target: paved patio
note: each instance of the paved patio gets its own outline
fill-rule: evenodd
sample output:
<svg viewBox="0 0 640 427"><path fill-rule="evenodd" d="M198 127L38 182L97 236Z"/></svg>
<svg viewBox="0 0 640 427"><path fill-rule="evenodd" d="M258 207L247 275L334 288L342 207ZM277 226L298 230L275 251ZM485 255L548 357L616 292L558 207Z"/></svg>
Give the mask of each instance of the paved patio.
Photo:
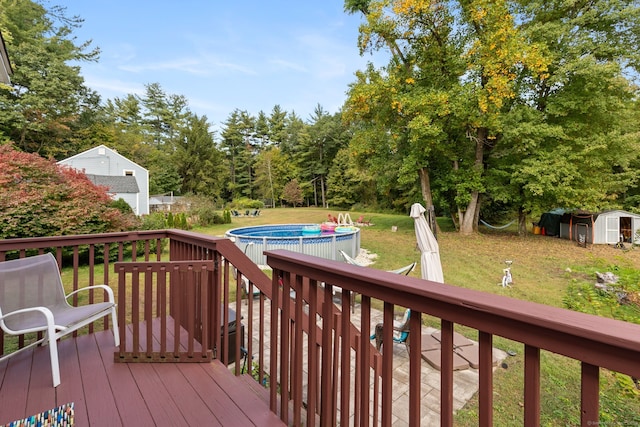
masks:
<svg viewBox="0 0 640 427"><path fill-rule="evenodd" d="M421 411L421 425L436 426L440 425L440 371L434 367L439 365L439 350L437 350L438 335L439 331L435 328L423 327L423 358L421 378L422 382ZM404 426L409 425L408 415L409 389L409 362L408 353L404 344L393 344L394 357L393 388L394 398L392 422L393 426ZM462 408L477 391L479 379L478 370L461 361L459 356L456 360L459 369L454 372L454 411ZM467 347L467 352L473 352L473 347L476 343L457 334L454 340L456 346ZM371 309L371 330L373 331L376 324L382 322L383 314L380 310ZM498 366L507 356L506 352L493 348L494 363ZM352 317L354 324L360 324L360 306L357 302ZM247 303L242 302L243 318L247 320ZM258 325L257 310L254 319L254 325ZM430 356L433 363L427 361L425 356ZM426 351L435 353L428 354L424 351L426 347L431 347ZM257 337L254 337L254 346L257 346ZM254 334L259 332L254 328ZM473 361L473 354L469 359Z"/></svg>

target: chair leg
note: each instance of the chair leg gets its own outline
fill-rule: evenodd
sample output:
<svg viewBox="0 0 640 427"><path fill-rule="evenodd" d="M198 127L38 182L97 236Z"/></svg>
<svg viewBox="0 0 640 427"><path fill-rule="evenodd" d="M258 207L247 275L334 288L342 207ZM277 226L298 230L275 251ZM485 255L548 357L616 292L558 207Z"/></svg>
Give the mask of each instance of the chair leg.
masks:
<svg viewBox="0 0 640 427"><path fill-rule="evenodd" d="M111 315L113 328L113 332L115 345L117 348L120 344L120 340L119 327L118 323L116 310L114 306L111 310Z"/></svg>
<svg viewBox="0 0 640 427"><path fill-rule="evenodd" d="M54 388L58 386L61 382L58 356L56 335L53 326L49 327L47 332L48 336L47 338L49 346L50 357L52 376L53 384Z"/></svg>

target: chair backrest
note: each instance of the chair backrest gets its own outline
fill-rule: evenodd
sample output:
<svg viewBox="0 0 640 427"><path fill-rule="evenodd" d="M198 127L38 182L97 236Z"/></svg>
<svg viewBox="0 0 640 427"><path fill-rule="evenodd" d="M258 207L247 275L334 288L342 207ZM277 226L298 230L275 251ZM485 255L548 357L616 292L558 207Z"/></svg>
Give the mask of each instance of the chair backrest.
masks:
<svg viewBox="0 0 640 427"><path fill-rule="evenodd" d="M406 309L406 310L402 319L399 323L400 325L397 329L403 332L407 332L409 331L409 327L410 313L411 313L410 309Z"/></svg>
<svg viewBox="0 0 640 427"><path fill-rule="evenodd" d="M344 260L349 264L360 266L364 266L361 264L353 258L351 257L342 250L339 251Z"/></svg>
<svg viewBox="0 0 640 427"><path fill-rule="evenodd" d="M56 260L51 253L47 254L0 262L0 315L21 309L42 306L52 308L68 306Z"/></svg>

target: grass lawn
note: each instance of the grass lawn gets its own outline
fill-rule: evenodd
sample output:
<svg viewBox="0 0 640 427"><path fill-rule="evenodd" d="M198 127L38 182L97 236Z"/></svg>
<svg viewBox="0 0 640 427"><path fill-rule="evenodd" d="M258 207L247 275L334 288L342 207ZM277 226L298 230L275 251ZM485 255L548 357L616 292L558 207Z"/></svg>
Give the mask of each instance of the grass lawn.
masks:
<svg viewBox="0 0 640 427"><path fill-rule="evenodd" d="M561 307L569 286L573 283L595 283L594 271L616 271L621 268L640 270L640 248L625 251L605 245L580 247L574 242L538 235L518 236L511 230L493 231L483 227L477 235L462 236L451 229L450 221L442 220L438 237L445 282L452 285L544 304ZM361 247L378 256L371 267L384 270L396 268L419 259L412 219L407 215L348 212L354 221L361 215L374 225L361 228ZM542 410L541 425L579 425L580 377L578 363L557 355L543 352L541 387ZM499 426L523 425L523 345L496 336L493 343L499 348L516 351L516 355L507 359L507 368L498 368L494 380L494 425ZM601 421L614 425L640 425L640 396L628 390L620 390L613 373L602 371ZM193 230L212 235L223 236L227 229L251 225L287 223L319 223L325 221L328 213L337 216L340 211L315 208L262 209L260 216L233 218L234 223ZM456 425L465 426L477 425L477 402L473 399L457 414ZM503 288L500 285L505 260L512 260L513 288ZM471 338L475 338L476 332L462 327L457 329ZM437 327L439 320L425 317L425 322ZM420 277L420 267L410 274ZM394 225L398 231L391 231Z"/></svg>

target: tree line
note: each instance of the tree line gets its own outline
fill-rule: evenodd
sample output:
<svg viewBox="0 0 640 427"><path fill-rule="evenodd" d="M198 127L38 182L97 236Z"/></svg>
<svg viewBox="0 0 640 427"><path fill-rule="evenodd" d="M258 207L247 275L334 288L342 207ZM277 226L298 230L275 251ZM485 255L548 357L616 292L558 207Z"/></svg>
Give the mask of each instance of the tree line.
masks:
<svg viewBox="0 0 640 427"><path fill-rule="evenodd" d="M100 51L89 42L78 43L72 35L83 19L67 16L65 8L30 0L0 0L0 26L14 70L11 86L0 86L0 143L11 143L20 150L59 160L103 143L149 170L151 194L194 194L211 199L221 206L258 200L269 206L305 204L340 208L381 209L405 212L413 202L422 201L442 215L451 215L462 233L475 231L480 218L497 221L517 216L522 231L529 217L554 207L595 210L621 208L638 211L639 130L637 77L640 8L635 1L471 0L448 2L417 0L345 0L345 11L363 17L358 42L362 53L374 52L386 54L389 63L360 70L349 87L343 110L330 114L319 104L306 120L276 104L270 112L251 113L240 108L233 110L215 133L208 118L191 112L186 97L165 92L160 83L147 83L144 94L104 100L84 83L78 62L99 60Z"/></svg>

